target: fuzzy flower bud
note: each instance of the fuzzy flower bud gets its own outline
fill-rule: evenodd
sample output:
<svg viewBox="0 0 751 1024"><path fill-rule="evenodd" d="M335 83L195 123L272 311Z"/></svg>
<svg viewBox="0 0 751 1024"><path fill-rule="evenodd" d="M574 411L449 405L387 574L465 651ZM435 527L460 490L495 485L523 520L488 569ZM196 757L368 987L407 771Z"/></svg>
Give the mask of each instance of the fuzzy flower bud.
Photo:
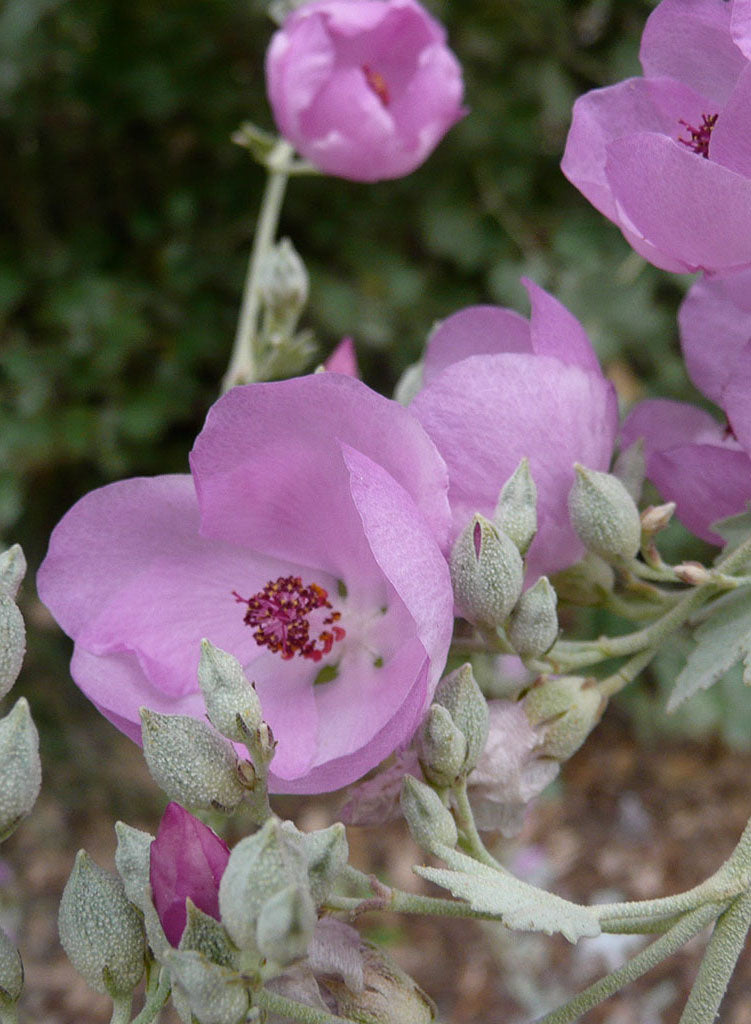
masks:
<svg viewBox="0 0 751 1024"><path fill-rule="evenodd" d="M316 909L309 891L303 887L293 885L281 890L265 902L259 914L256 929L257 944L260 952L267 959L281 966L285 966L305 956L312 938L317 919Z"/></svg>
<svg viewBox="0 0 751 1024"><path fill-rule="evenodd" d="M122 882L117 876L99 867L82 849L77 855L73 870L62 895L58 920L60 941L72 963L93 989L116 998L130 994L143 975L146 947L142 919L135 907L127 899Z"/></svg>
<svg viewBox="0 0 751 1024"><path fill-rule="evenodd" d="M309 285L307 272L304 263L289 238L283 238L271 249L262 273L261 292L264 303L268 311L275 321L295 324L308 298Z"/></svg>
<svg viewBox="0 0 751 1024"><path fill-rule="evenodd" d="M361 950L363 961L364 984L360 992L351 991L343 981L327 978L326 986L336 998L338 1015L365 1024L429 1024L437 1019L436 1008L426 993L381 950L367 943L362 943Z"/></svg>
<svg viewBox="0 0 751 1024"><path fill-rule="evenodd" d="M419 741L420 761L425 775L429 782L439 787L448 787L453 785L465 769L467 758L467 742L462 732L455 724L449 711L439 704L432 704L419 732Z"/></svg>
<svg viewBox="0 0 751 1024"><path fill-rule="evenodd" d="M641 514L641 520L642 530L644 534L651 536L666 528L670 522L676 510L676 502L669 502L664 504L656 506L648 506Z"/></svg>
<svg viewBox="0 0 751 1024"><path fill-rule="evenodd" d="M528 721L541 733L540 750L543 755L561 762L567 760L578 750L601 717L606 701L597 688L593 680L579 677L555 677L541 676L522 700Z"/></svg>
<svg viewBox="0 0 751 1024"><path fill-rule="evenodd" d="M14 1005L19 999L23 985L24 973L20 954L3 930L0 927L0 1009Z"/></svg>
<svg viewBox="0 0 751 1024"><path fill-rule="evenodd" d="M489 726L489 714L487 701L476 681L470 663L464 665L445 676L440 682L435 693L434 702L448 710L454 723L462 733L466 741L466 756L463 768L468 771L474 768L487 742Z"/></svg>
<svg viewBox="0 0 751 1024"><path fill-rule="evenodd" d="M152 777L171 799L181 804L198 809L230 811L242 800L245 790L238 775L238 761L232 745L205 723L186 716L161 714L142 708L141 713L144 756Z"/></svg>
<svg viewBox="0 0 751 1024"><path fill-rule="evenodd" d="M458 837L454 818L433 789L410 775L406 775L403 781L401 795L401 807L411 833L416 842L424 849L431 853L435 852L438 845L444 845L452 848L456 845Z"/></svg>
<svg viewBox="0 0 751 1024"><path fill-rule="evenodd" d="M592 552L587 552L581 561L557 574L553 578L556 591L560 600L584 607L597 606L606 602L615 585L615 575L611 565Z"/></svg>
<svg viewBox="0 0 751 1024"><path fill-rule="evenodd" d="M312 163L325 173L357 181L375 181L408 175L424 161L452 125L463 115L461 68L446 44L444 29L414 0L351 0L345 6L336 0L313 0L292 13L272 39L266 58L267 88L274 116L281 133Z"/></svg>
<svg viewBox="0 0 751 1024"><path fill-rule="evenodd" d="M461 615L473 624L494 628L503 625L519 597L523 584L523 563L516 545L505 533L480 514L476 514L458 537L451 554L450 566L456 604Z"/></svg>
<svg viewBox="0 0 751 1024"><path fill-rule="evenodd" d="M258 832L241 840L233 849L219 886L219 904L222 922L231 938L239 948L252 951L258 950L256 924L264 904L277 893L290 886L307 887L307 864L298 842L284 831L278 819L270 818Z"/></svg>
<svg viewBox="0 0 751 1024"><path fill-rule="evenodd" d="M38 749L38 733L31 717L28 703L25 698L19 698L10 713L0 720L0 842L14 831L21 819L30 812L37 798L41 784L41 765Z"/></svg>
<svg viewBox="0 0 751 1024"><path fill-rule="evenodd" d="M24 621L19 610L11 597L0 590L0 700L8 693L16 681L22 665L26 646Z"/></svg>
<svg viewBox="0 0 751 1024"><path fill-rule="evenodd" d="M539 657L549 650L558 636L557 594L547 578L542 575L530 589L523 593L511 616L508 631L509 640L517 653L523 658Z"/></svg>
<svg viewBox="0 0 751 1024"><path fill-rule="evenodd" d="M165 960L174 986L187 1003L193 1016L201 1024L238 1024L245 1020L250 1004L250 998L242 976L209 960L198 951L170 951Z"/></svg>
<svg viewBox="0 0 751 1024"><path fill-rule="evenodd" d="M205 702L209 719L216 729L229 739L238 742L246 742L249 736L257 731L262 721L261 704L255 689L248 680L239 661L233 656L212 645L208 640L202 640L198 679Z"/></svg>
<svg viewBox="0 0 751 1024"><path fill-rule="evenodd" d="M331 892L336 881L349 859L349 849L344 825L340 821L324 829L306 833L298 830L292 822L286 820L280 827L298 845L304 856L307 863L308 882L314 902L318 905L323 903Z"/></svg>
<svg viewBox="0 0 751 1024"><path fill-rule="evenodd" d="M590 470L576 463L576 477L568 499L569 512L574 529L587 548L609 561L634 557L639 550L641 539L641 522L637 506L623 483L611 474Z"/></svg>
<svg viewBox="0 0 751 1024"><path fill-rule="evenodd" d="M503 486L493 518L495 524L513 540L522 555L526 553L537 532L537 489L530 471L529 460L525 457L520 462L516 470Z"/></svg>
<svg viewBox="0 0 751 1024"><path fill-rule="evenodd" d="M0 592L14 600L26 574L27 564L21 545L15 544L0 554Z"/></svg>

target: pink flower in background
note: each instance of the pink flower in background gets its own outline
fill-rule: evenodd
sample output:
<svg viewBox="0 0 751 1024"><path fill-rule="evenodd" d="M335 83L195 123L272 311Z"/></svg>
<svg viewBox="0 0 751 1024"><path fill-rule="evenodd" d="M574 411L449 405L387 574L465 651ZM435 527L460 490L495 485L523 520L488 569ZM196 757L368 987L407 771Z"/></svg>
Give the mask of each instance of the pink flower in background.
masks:
<svg viewBox="0 0 751 1024"><path fill-rule="evenodd" d="M168 941L174 946L179 945L187 920L185 900L189 898L197 908L219 920L218 888L231 852L226 843L209 828L179 805L171 801L166 807L155 839L150 848L150 880L153 902Z"/></svg>
<svg viewBox="0 0 751 1024"><path fill-rule="evenodd" d="M276 792L316 792L336 789L360 777L412 735L441 675L451 636L453 602L448 568L441 552L449 533L446 468L435 448L411 413L347 375L323 373L287 381L234 388L213 407L191 454L192 474L126 480L90 493L75 505L54 531L38 579L39 595L75 642L71 671L80 688L117 727L139 742L139 706L202 718L206 714L196 681L201 637L206 637L246 665L278 744L270 786Z"/></svg>
<svg viewBox="0 0 751 1024"><path fill-rule="evenodd" d="M360 376L356 352L352 338L344 337L325 361L324 366L327 371L334 372L357 378Z"/></svg>
<svg viewBox="0 0 751 1024"><path fill-rule="evenodd" d="M574 563L585 553L569 522L567 496L574 479L573 462L598 470L608 470L617 431L617 404L614 388L605 378L583 327L560 303L533 282L525 281L532 304L530 321L508 309L490 306L471 307L451 316L438 327L429 340L424 365L424 385L410 406L444 457L449 468L449 492L455 537L475 512L492 517L502 487L526 455L538 490L538 533L528 552L530 578L556 572Z"/></svg>
<svg viewBox="0 0 751 1024"><path fill-rule="evenodd" d="M412 172L427 158L453 124L463 116L461 69L454 54L447 48L445 30L414 0L314 0L293 12L272 39L266 58L267 91L278 128L303 156L325 173L365 183L401 177Z"/></svg>
<svg viewBox="0 0 751 1024"><path fill-rule="evenodd" d="M707 412L688 403L653 399L638 403L624 423L622 442L627 446L640 437L644 438L648 474L665 500L676 501L678 517L689 530L710 543L723 544L723 539L710 528L718 520L744 511L751 496L751 271L744 271L734 275L701 279L692 287L679 312L681 342L689 374L698 388L724 410L726 422L720 422Z"/></svg>
<svg viewBox="0 0 751 1024"><path fill-rule="evenodd" d="M747 0L663 0L647 20L639 53L645 77L629 79L616 85L591 91L577 101L562 163L562 171L595 207L618 225L631 245L650 262L669 271L726 271L751 266L751 144L749 140L749 110L751 106L751 3Z"/></svg>

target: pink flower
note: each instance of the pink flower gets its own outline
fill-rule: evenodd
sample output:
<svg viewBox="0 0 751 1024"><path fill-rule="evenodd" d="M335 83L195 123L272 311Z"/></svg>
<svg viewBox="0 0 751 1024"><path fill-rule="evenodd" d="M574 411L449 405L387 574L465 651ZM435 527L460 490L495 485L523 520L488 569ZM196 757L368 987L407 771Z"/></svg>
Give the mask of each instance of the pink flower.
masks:
<svg viewBox="0 0 751 1024"><path fill-rule="evenodd" d="M699 269L722 271L751 266L751 149L749 145L748 112L751 102L751 3L747 0L663 0L648 18L639 52L645 77L629 79L611 87L594 90L577 100L561 170L599 210L618 225L631 245L650 262L669 271L684 272Z"/></svg>
<svg viewBox="0 0 751 1024"><path fill-rule="evenodd" d="M178 946L186 924L186 899L190 898L198 909L219 920L218 890L220 881L230 855L230 850L223 840L204 824L176 803L171 802L166 807L155 839L150 848L150 880L153 902L168 941L174 946Z"/></svg>
<svg viewBox="0 0 751 1024"><path fill-rule="evenodd" d="M357 378L360 377L355 347L351 337L343 337L323 365L328 372L334 372Z"/></svg>
<svg viewBox="0 0 751 1024"><path fill-rule="evenodd" d="M441 675L452 632L452 595L448 569L441 551L449 531L446 468L434 447L411 413L346 375L322 373L287 381L234 388L213 407L191 453L192 474L126 480L90 493L75 505L56 528L38 578L39 594L75 643L71 671L80 688L117 727L139 742L139 707L203 718L206 712L196 683L200 638L206 637L241 660L254 683L278 744L270 782L276 792L316 792L336 789L361 776L412 735Z"/></svg>
<svg viewBox="0 0 751 1024"><path fill-rule="evenodd" d="M279 130L309 161L326 173L357 181L374 181L401 177L412 172L426 159L453 124L463 116L461 67L446 45L445 30L414 0L315 0L295 10L272 39L266 58L267 91Z"/></svg>
<svg viewBox="0 0 751 1024"><path fill-rule="evenodd" d="M596 470L608 470L617 429L617 406L614 389L603 376L591 344L580 323L554 298L531 281L525 281L532 304L530 321L510 310L489 306L470 307L446 319L429 339L424 366L424 386L410 406L449 465L449 496L453 517L453 536L457 535L476 511L492 517L502 487L526 455L538 490L538 533L528 553L530 577L553 573L574 563L585 553L569 522L567 496L574 480L574 461Z"/></svg>
<svg viewBox="0 0 751 1024"><path fill-rule="evenodd" d="M696 386L724 410L726 421L720 424L712 415L688 403L652 399L637 404L624 423L622 443L627 446L640 437L644 438L648 475L666 500L677 502L677 516L689 530L711 543L722 544L724 540L711 529L713 522L744 511L751 496L751 272L745 271L730 276L701 279L692 287L679 312L681 342L689 373Z"/></svg>

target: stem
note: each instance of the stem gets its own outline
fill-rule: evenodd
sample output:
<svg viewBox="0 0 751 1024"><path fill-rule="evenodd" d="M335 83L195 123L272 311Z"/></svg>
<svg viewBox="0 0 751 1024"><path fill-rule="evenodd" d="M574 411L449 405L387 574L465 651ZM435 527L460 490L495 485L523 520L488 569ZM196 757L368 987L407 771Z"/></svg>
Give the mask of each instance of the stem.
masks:
<svg viewBox="0 0 751 1024"><path fill-rule="evenodd" d="M290 999L262 987L254 995L254 1004L281 1017L291 1018L304 1024L357 1024L350 1019L338 1016Z"/></svg>
<svg viewBox="0 0 751 1024"><path fill-rule="evenodd" d="M597 687L605 697L610 697L617 693L636 678L657 653L656 648L650 648L635 655L630 659L615 673L597 683Z"/></svg>
<svg viewBox="0 0 751 1024"><path fill-rule="evenodd" d="M718 919L681 1017L680 1024L711 1024L715 1021L723 998L739 957L743 949L751 922L751 892L747 892L735 900Z"/></svg>
<svg viewBox="0 0 751 1024"><path fill-rule="evenodd" d="M463 846L466 852L475 859L489 867L504 874L509 874L506 870L490 853L485 846L477 830L467 792L467 782L465 777L452 791L455 802L454 816L458 827L463 834Z"/></svg>
<svg viewBox="0 0 751 1024"><path fill-rule="evenodd" d="M110 1024L129 1024L131 1017L132 993L126 996L113 999L113 1009Z"/></svg>
<svg viewBox="0 0 751 1024"><path fill-rule="evenodd" d="M245 282L237 330L229 366L223 381L223 392L236 385L254 382L257 370L256 336L260 299L260 288L261 274L275 236L290 170L293 147L284 140L280 139L268 157L268 176L259 214L252 250Z"/></svg>
<svg viewBox="0 0 751 1024"><path fill-rule="evenodd" d="M708 905L691 912L681 919L666 933L617 970L600 979L564 1005L538 1019L537 1024L572 1024L583 1014L617 992L626 985L640 977L679 949L718 915L719 907ZM709 1024L710 1018L705 1023Z"/></svg>
<svg viewBox="0 0 751 1024"><path fill-rule="evenodd" d="M147 994L146 1002L140 1012L132 1022L132 1024L149 1024L156 1019L167 1000L169 996L171 989L169 974L166 970L162 970L159 975L159 983L155 990Z"/></svg>

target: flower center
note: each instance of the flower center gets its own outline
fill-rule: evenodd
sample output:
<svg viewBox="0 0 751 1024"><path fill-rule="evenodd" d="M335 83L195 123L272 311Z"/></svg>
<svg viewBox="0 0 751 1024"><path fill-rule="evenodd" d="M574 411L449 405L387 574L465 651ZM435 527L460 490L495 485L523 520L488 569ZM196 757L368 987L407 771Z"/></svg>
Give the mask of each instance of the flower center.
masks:
<svg viewBox="0 0 751 1024"><path fill-rule="evenodd" d="M390 97L388 86L383 76L378 72L373 70L367 65L363 65L362 68L367 84L380 100L384 107L389 105Z"/></svg>
<svg viewBox="0 0 751 1024"><path fill-rule="evenodd" d="M331 651L334 643L345 638L345 630L336 624L341 619L341 612L333 610L326 590L313 582L304 586L300 577L286 576L267 583L261 591L247 599L232 591L236 601L247 605L243 623L254 629L253 637L259 646L267 646L272 653L280 653L283 660L289 660L296 654L316 662ZM311 616L323 627L316 635L311 636Z"/></svg>
<svg viewBox="0 0 751 1024"><path fill-rule="evenodd" d="M696 153L705 158L709 158L709 146L711 133L717 122L718 114L709 115L703 114L701 124L697 129L684 120L679 118L679 123L688 131L689 138L677 138L680 143L689 147Z"/></svg>

